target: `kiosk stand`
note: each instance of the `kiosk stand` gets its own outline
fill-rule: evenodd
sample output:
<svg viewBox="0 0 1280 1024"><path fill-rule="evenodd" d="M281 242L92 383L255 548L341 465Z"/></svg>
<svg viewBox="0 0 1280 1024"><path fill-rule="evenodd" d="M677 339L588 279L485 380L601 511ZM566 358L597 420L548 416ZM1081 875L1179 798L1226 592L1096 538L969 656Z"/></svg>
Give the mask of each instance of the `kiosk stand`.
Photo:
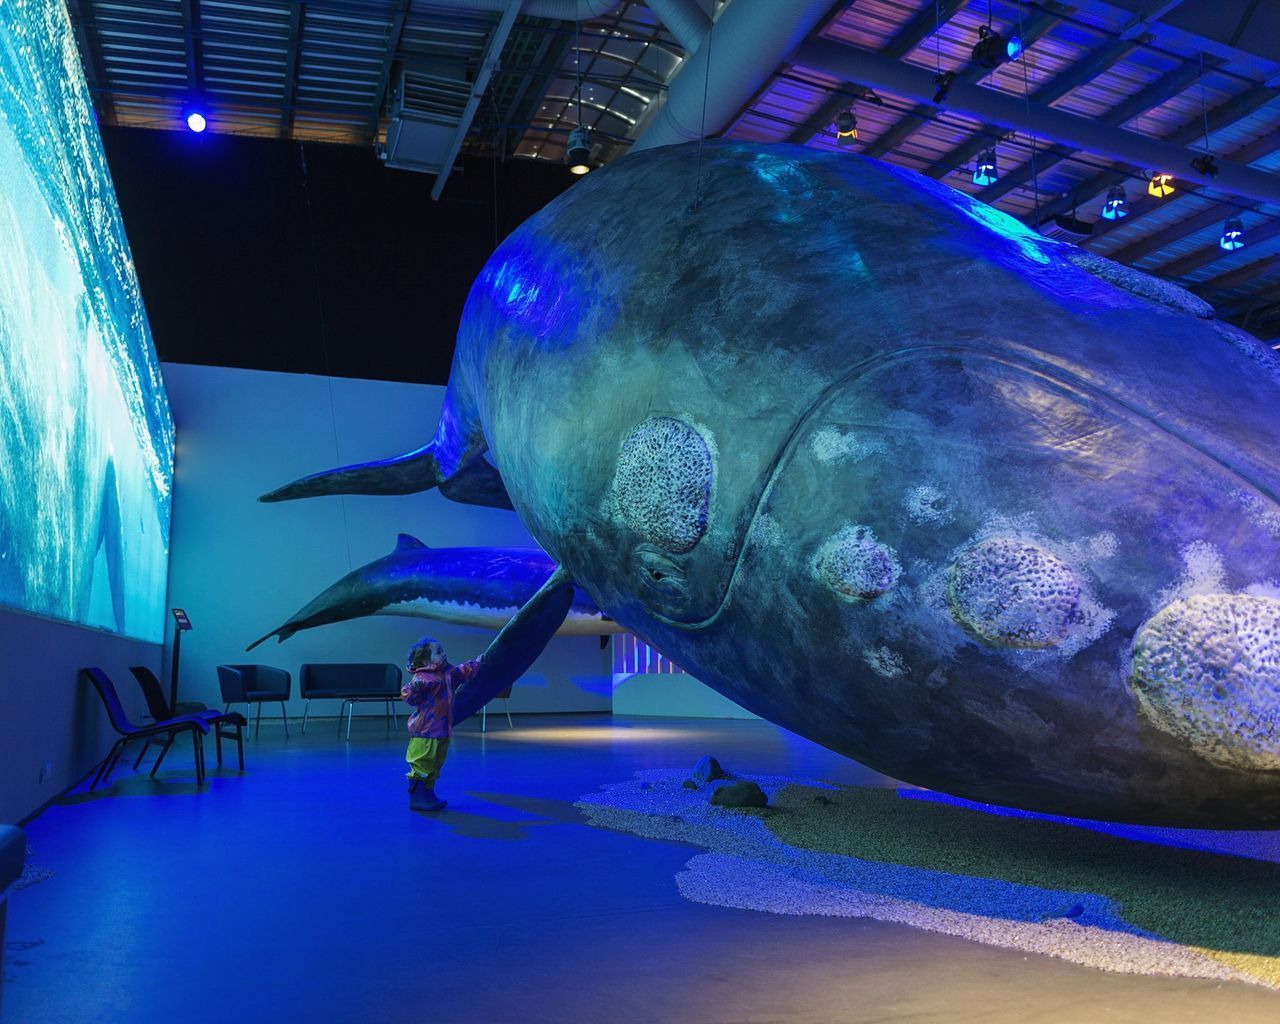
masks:
<svg viewBox="0 0 1280 1024"><path fill-rule="evenodd" d="M171 670L169 706L175 714L178 706L177 700L179 673L181 639L183 632L191 630L192 625L184 609L178 608L171 609L175 622Z"/></svg>

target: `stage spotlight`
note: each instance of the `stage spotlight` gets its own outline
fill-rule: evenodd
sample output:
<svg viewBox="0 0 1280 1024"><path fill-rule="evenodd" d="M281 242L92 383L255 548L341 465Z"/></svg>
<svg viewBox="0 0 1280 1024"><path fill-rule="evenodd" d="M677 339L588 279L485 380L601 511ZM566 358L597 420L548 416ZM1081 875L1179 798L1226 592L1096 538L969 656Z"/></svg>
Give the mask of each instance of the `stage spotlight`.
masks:
<svg viewBox="0 0 1280 1024"><path fill-rule="evenodd" d="M956 77L955 71L944 71L935 75L933 80L936 87L932 102L936 105L941 105L945 100Z"/></svg>
<svg viewBox="0 0 1280 1024"><path fill-rule="evenodd" d="M1023 50L1021 36L1014 35L1006 39L988 25L981 25L978 29L979 40L972 49L972 61L985 68L992 69L1007 61L1018 60Z"/></svg>
<svg viewBox="0 0 1280 1024"><path fill-rule="evenodd" d="M1244 246L1243 236L1244 232L1241 219L1233 217L1225 221L1221 238L1219 243L1221 248L1228 251L1234 251Z"/></svg>
<svg viewBox="0 0 1280 1024"><path fill-rule="evenodd" d="M1109 189L1101 214L1103 218L1112 221L1122 219L1128 215L1126 190L1123 186L1115 186Z"/></svg>
<svg viewBox="0 0 1280 1024"><path fill-rule="evenodd" d="M858 138L857 121L853 108L849 107L839 114L836 121L837 145L842 146L849 146Z"/></svg>
<svg viewBox="0 0 1280 1024"><path fill-rule="evenodd" d="M1164 172L1152 172L1149 183L1148 190L1149 195L1156 198L1165 198L1177 191L1173 183L1174 175Z"/></svg>
<svg viewBox="0 0 1280 1024"><path fill-rule="evenodd" d="M590 172L590 150L591 146L589 130L584 126L580 125L569 133L566 154L566 162L569 166L570 172L576 175L582 175Z"/></svg>
<svg viewBox="0 0 1280 1024"><path fill-rule="evenodd" d="M197 134L202 133L207 129L207 119L205 114L200 110L196 108L189 108L184 114L185 123L189 130Z"/></svg>
<svg viewBox="0 0 1280 1024"><path fill-rule="evenodd" d="M1210 178L1216 178L1220 170L1212 155L1206 153L1199 156L1191 161L1191 167L1199 173Z"/></svg>
<svg viewBox="0 0 1280 1024"><path fill-rule="evenodd" d="M984 187L994 184L998 179L998 170L995 149L990 149L981 153L977 159L972 178L973 183Z"/></svg>

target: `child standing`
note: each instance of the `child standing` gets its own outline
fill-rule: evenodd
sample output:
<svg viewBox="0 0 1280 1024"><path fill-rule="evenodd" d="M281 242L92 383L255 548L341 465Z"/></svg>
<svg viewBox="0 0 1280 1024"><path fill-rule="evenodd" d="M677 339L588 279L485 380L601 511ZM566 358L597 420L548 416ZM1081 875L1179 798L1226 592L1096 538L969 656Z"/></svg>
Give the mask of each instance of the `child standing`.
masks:
<svg viewBox="0 0 1280 1024"><path fill-rule="evenodd" d="M439 811L448 803L437 797L434 788L447 755L453 723L454 691L461 683L473 677L480 666L479 659L456 666L450 665L440 642L424 635L410 650L406 664L412 678L401 688L402 699L414 708L408 721L409 741L406 758L410 768L407 774L410 810Z"/></svg>

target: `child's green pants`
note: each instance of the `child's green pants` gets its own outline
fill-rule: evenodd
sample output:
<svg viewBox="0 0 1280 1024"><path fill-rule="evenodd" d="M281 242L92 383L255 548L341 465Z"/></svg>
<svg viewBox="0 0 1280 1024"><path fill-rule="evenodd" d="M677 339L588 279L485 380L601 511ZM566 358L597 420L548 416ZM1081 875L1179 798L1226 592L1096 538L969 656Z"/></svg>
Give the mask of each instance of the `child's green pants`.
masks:
<svg viewBox="0 0 1280 1024"><path fill-rule="evenodd" d="M411 767L406 777L412 779L425 779L429 785L434 786L446 758L450 740L445 738L410 737L405 759Z"/></svg>

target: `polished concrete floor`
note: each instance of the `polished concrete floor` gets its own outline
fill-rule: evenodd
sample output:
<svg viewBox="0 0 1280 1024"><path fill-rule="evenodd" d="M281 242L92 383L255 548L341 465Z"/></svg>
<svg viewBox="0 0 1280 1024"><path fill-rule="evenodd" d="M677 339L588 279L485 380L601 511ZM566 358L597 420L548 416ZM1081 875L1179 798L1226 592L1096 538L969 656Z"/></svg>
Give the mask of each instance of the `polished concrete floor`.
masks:
<svg viewBox="0 0 1280 1024"><path fill-rule="evenodd" d="M492 717L486 738L469 726L456 737L440 790L451 807L435 818L407 813L402 770L403 741L375 719L357 721L350 745L336 739L334 721L313 722L304 738L267 725L247 746L248 772L213 771L202 792L195 790L187 756L174 756L156 783L123 769L105 791L74 793L29 824L32 861L53 876L13 895L10 902L4 1007L5 1024L268 1022L536 1024L548 1022L727 1024L872 1022L1280 1021L1280 994L1247 985L1117 975L885 923L850 919L777 916L690 903L680 898L673 878L696 849L591 828L572 805L582 794L646 768L690 767L705 752L744 772L800 775L868 785L878 776L762 722L528 716L511 731Z"/></svg>

